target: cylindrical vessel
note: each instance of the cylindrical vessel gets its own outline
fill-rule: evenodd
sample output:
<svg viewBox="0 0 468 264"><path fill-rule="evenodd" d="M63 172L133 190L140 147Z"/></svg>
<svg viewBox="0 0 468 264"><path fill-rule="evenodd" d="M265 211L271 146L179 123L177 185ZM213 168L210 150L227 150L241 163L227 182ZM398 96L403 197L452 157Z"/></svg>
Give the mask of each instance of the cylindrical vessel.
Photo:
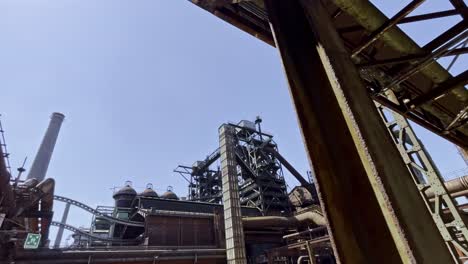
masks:
<svg viewBox="0 0 468 264"><path fill-rule="evenodd" d="M120 208L130 208L133 201L137 195L137 193L131 186L131 182L127 181L124 187L122 188L113 195L113 197L115 201L115 207Z"/></svg>

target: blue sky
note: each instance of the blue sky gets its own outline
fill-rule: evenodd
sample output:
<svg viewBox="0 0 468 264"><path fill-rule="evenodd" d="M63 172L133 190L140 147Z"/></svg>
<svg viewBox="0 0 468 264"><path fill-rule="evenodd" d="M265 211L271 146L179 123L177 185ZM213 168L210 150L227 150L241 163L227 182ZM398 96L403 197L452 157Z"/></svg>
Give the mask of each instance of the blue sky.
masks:
<svg viewBox="0 0 468 264"><path fill-rule="evenodd" d="M115 0L65 0L49 1L19 0L0 0L0 82L2 102L1 112L13 166L18 167L26 155L32 161L49 120L50 113L56 111L64 113L66 117L49 170L49 176L56 179L56 193L79 200L92 206L113 204L111 187L122 185L126 180L131 180L134 186L143 188L148 182L152 182L159 193L171 184L179 195L185 195L187 190L184 180L171 171L179 164L188 164L204 157L217 147L217 129L221 123L262 116L264 129L273 133L283 155L303 174L309 169L296 118L276 50L186 1L162 0L119 1ZM452 145L428 132L418 128L418 134L426 145L442 172L449 172L466 166ZM409 32L417 34L417 41L422 44L458 19L448 18L426 26L410 25L403 28ZM72 209L70 224L77 225L89 225L89 216ZM442 9L449 6L441 1L428 1L417 12ZM381 0L375 2L391 16L409 0L391 6ZM466 61L460 61L453 70L456 74L466 68ZM60 217L62 205L57 205L56 219ZM285 175L291 186L296 184L292 177Z"/></svg>

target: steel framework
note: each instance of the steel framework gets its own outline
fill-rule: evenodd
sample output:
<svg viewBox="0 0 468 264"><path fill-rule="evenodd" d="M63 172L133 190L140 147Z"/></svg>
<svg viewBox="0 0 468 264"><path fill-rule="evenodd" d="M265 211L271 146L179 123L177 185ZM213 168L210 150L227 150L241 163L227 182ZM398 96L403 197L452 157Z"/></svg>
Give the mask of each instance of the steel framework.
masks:
<svg viewBox="0 0 468 264"><path fill-rule="evenodd" d="M417 15L411 15L425 0L414 0L389 19L368 0L351 1L345 0L323 0L324 5L334 23L342 42L351 54L364 79L370 75L372 81L381 82L382 87L393 90L398 97L399 105L387 100L380 91L368 91L373 95L375 100L435 133L460 146L468 147L468 134L466 108L468 92L463 86L468 83L468 75L466 71L454 77L437 62L438 58L451 56L456 60L468 52L466 45L466 34L468 23L468 8L463 0L448 0L453 5L452 9ZM231 24L269 44L275 46L267 12L263 0L240 1L222 1L192 0L192 2ZM457 16L463 19L421 47L399 28L398 25L426 21L451 16Z"/></svg>
<svg viewBox="0 0 468 264"><path fill-rule="evenodd" d="M234 138L235 140L235 152L237 164L237 171L241 205L258 208L264 215L273 214L281 214L281 212L289 212L290 208L287 198L286 184L284 178L282 165L289 169L293 175L301 181L301 184L308 186L309 184L278 152L278 148L271 135L261 132L261 129L256 129L254 123L247 121L242 121L237 124L228 124L235 128ZM219 167L215 170L209 168L220 158L219 148L204 160L195 162L192 167L179 165L174 171L180 174L186 179L189 184L189 199L196 201L211 202L220 203L222 194L221 177L221 172Z"/></svg>
<svg viewBox="0 0 468 264"><path fill-rule="evenodd" d="M468 148L467 110L468 92L465 87L468 81L467 70L454 77L448 72L459 56L466 53L468 8L463 0L449 0L455 9L413 16L409 16L424 0L414 0L389 19L368 0L303 0L281 1L266 0L240 1L208 1L198 0L192 2L241 29L278 48L280 53L306 144L312 161L317 165L315 169L317 180L331 228L332 239L337 257L346 262L361 262L363 256L368 261L379 255L391 262L422 261L448 262L450 258L441 238L452 245L459 244L454 238L454 233L463 234L465 226L459 219L455 209L450 210L452 202L438 177L426 164L418 164L423 169L413 170L408 162L419 149L404 145L392 146L394 135L390 137L380 120L375 119L379 115L367 98L372 97L375 101L460 146ZM396 25L455 15L463 19L421 48ZM438 192L435 204L419 199L417 191L422 185L413 185L423 179ZM357 202L367 200L367 212L375 212L361 218L348 211L346 206L353 192ZM441 222L439 211L443 208L452 214L453 222ZM372 242L375 238L367 231L379 229L382 249ZM448 56L455 57L445 70L436 60ZM340 166L346 167L355 182L349 182L350 176L341 168L333 167L333 160L343 160ZM390 100L386 95L391 89L397 100ZM425 204L430 206L430 213L423 211ZM439 227L429 221L431 214ZM355 221L366 226L362 231ZM404 163L397 153L402 150ZM424 160L426 153L416 153ZM404 125L401 133L409 133ZM438 227L442 237L434 232ZM339 220L350 218L346 224ZM349 155L343 155L338 151L346 151ZM405 168L410 167L411 177Z"/></svg>
<svg viewBox="0 0 468 264"><path fill-rule="evenodd" d="M466 224L462 218L454 200L448 193L441 175L424 146L417 137L415 133L407 119L399 114L389 110L380 104L376 103L379 112L401 154L406 165L428 208L431 212L434 220L437 226L453 255L457 256L457 250L461 251L466 256L468 256L468 230ZM432 188L435 198L426 196L426 190ZM386 96L389 98L394 98L394 93L388 90Z"/></svg>

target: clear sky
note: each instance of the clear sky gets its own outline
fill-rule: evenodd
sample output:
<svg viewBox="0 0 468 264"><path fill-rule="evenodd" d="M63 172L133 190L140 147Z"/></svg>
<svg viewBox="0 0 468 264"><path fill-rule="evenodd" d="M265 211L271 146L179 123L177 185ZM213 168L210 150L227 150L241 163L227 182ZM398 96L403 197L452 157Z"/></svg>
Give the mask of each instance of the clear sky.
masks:
<svg viewBox="0 0 468 264"><path fill-rule="evenodd" d="M158 192L163 192L169 184L181 197L187 193L185 180L171 171L179 164L191 165L196 159L202 159L218 146L217 129L222 122L262 117L264 130L273 133L283 155L303 174L309 169L296 118L276 50L184 0L102 0L98 1L86 0L0 0L0 95L2 102L0 110L13 166L18 167L26 155L30 165L47 126L51 112L58 111L66 115L49 171L48 176L56 179L56 194L76 199L92 206L113 204L111 187L120 186L128 179L140 190L151 181ZM466 167L453 145L427 132L418 128L418 134L426 145L443 173ZM403 27L409 32L417 34L418 43L423 44L457 21L457 17L430 22L430 26L412 25ZM70 223L74 225L89 225L89 216L73 208ZM409 0L389 6L388 1L380 0L375 2L391 16ZM432 0L423 5L417 13L432 10L443 10L448 4ZM466 61L460 61L452 71L457 73L466 68ZM57 205L55 218L60 219L62 206ZM290 185L296 184L291 176L285 175Z"/></svg>

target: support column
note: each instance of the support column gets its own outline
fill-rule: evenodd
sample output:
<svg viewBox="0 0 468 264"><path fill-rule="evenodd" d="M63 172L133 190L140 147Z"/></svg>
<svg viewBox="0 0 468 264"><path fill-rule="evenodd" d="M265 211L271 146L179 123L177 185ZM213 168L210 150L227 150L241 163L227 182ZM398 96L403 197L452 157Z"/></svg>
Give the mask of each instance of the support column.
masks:
<svg viewBox="0 0 468 264"><path fill-rule="evenodd" d="M61 225L58 230L54 244L54 248L59 248L62 238L64 230L64 229L63 225ZM66 204L61 221L61 224L66 224L70 208L71 203L66 203Z"/></svg>
<svg viewBox="0 0 468 264"><path fill-rule="evenodd" d="M242 223L241 209L238 189L237 168L236 155L235 157L234 127L224 124L219 129L220 154L223 198L224 216L225 226L226 248L227 264L247 264L245 249L245 242Z"/></svg>
<svg viewBox="0 0 468 264"><path fill-rule="evenodd" d="M413 181L374 106L351 59L333 25L327 12L319 0L265 0L276 45L280 53L302 131L305 144L314 167L319 193L329 225L329 233L333 235L332 242L336 256L341 263L450 263L454 261L423 202Z"/></svg>

